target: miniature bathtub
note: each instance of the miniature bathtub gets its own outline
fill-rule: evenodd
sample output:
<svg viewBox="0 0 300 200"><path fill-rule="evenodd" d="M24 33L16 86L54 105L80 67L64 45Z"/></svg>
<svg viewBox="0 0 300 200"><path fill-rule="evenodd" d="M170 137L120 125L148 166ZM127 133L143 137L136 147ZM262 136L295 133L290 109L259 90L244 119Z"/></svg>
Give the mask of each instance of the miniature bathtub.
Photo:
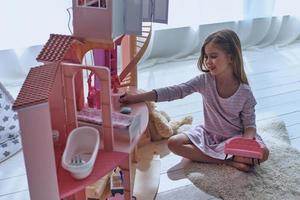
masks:
<svg viewBox="0 0 300 200"><path fill-rule="evenodd" d="M62 167L66 170L70 172L72 176L76 179L83 179L90 175L92 171L98 152L100 142L99 133L97 129L91 127L83 126L72 130L68 137L67 142L62 158Z"/></svg>

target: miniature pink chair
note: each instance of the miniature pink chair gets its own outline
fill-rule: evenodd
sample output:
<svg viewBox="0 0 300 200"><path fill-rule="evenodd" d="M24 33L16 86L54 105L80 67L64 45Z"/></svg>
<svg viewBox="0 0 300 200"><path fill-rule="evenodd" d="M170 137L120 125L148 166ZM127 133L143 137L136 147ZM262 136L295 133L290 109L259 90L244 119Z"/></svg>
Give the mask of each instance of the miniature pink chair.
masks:
<svg viewBox="0 0 300 200"><path fill-rule="evenodd" d="M226 141L225 145L224 152L226 155L225 159L227 158L228 154L230 154L234 156L239 156L251 158L254 164L254 159L257 159L259 165L259 160L263 158L263 145L259 143L254 139L249 139L241 137L242 136L238 136L236 137L235 137Z"/></svg>

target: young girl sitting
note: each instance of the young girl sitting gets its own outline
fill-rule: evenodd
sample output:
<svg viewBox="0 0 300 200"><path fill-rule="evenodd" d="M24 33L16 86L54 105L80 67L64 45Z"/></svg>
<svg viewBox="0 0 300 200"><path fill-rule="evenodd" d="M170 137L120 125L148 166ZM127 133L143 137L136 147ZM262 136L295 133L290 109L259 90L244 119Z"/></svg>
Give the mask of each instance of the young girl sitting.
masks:
<svg viewBox="0 0 300 200"><path fill-rule="evenodd" d="M255 109L256 101L250 87L244 70L241 46L240 41L237 35L234 31L225 29L213 33L207 37L201 49L201 54L198 63L198 67L203 73L184 83L168 87L156 89L149 92L135 95L127 94L120 98L120 102L125 104L146 101L154 101L158 102L165 101L170 101L183 98L188 95L197 92L202 95L203 101L204 123L181 134L172 136L168 141L168 147L174 153L194 161L229 165L243 171L249 171L252 164L252 159L243 157L235 156L233 160L229 159L225 160L224 147L225 141L235 136L240 135L246 138L256 138L257 142L263 144L261 137L256 133L255 116ZM267 160L269 152L266 146L264 145L264 154L263 158L260 162Z"/></svg>

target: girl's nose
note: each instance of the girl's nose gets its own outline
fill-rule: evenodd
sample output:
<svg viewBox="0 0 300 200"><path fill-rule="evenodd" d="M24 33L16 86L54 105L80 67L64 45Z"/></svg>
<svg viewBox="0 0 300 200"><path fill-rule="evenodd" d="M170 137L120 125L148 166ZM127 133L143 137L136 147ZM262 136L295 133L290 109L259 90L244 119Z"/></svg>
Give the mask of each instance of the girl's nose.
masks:
<svg viewBox="0 0 300 200"><path fill-rule="evenodd" d="M209 58L207 58L206 62L208 65L212 64L212 60Z"/></svg>

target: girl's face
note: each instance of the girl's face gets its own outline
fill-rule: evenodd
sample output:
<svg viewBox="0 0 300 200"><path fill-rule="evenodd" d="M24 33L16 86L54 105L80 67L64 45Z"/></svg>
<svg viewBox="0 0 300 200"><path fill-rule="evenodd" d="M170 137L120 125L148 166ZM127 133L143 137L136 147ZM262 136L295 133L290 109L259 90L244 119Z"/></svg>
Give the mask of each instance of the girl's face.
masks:
<svg viewBox="0 0 300 200"><path fill-rule="evenodd" d="M228 54L222 49L217 45L212 42L210 42L205 46L204 50L205 52L204 58L206 68L210 71L211 74L216 76L219 75L230 72L232 72L232 62L231 55Z"/></svg>

